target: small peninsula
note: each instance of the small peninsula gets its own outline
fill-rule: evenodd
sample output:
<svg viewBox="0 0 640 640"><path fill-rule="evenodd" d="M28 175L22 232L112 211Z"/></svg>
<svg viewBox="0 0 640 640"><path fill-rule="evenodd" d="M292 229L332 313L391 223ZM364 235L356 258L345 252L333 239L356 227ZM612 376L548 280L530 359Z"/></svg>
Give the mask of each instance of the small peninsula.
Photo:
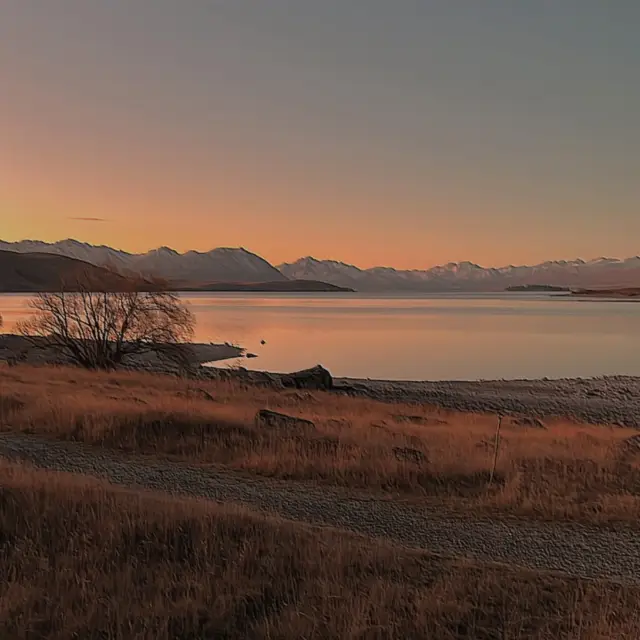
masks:
<svg viewBox="0 0 640 640"><path fill-rule="evenodd" d="M526 285L516 285L508 287L505 290L509 292L568 292L571 290L567 287L553 285L541 284L528 284Z"/></svg>

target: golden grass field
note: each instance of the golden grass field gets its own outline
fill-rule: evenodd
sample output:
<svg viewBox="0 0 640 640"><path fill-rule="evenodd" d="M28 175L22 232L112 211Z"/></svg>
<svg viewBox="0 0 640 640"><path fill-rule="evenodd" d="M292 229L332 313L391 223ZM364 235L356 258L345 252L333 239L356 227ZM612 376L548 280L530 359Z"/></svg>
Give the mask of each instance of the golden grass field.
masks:
<svg viewBox="0 0 640 640"><path fill-rule="evenodd" d="M58 439L75 440L134 453L166 457L201 465L219 465L267 477L338 486L356 490L436 503L448 508L488 514L507 514L549 519L571 519L636 526L640 518L640 449L624 445L638 431L603 425L582 425L563 420L547 420L546 429L512 426L506 421L502 430L494 484L487 486L494 455L496 416L447 412L432 407L394 405L322 392L280 391L245 386L235 382L204 382L150 374L87 372L76 368L0 367L0 429L30 432ZM263 428L254 424L255 412L263 407L312 420L316 429ZM421 453L425 459L399 458L395 447Z"/></svg>
<svg viewBox="0 0 640 640"><path fill-rule="evenodd" d="M0 637L13 640L34 639L194 640L199 639L303 638L473 640L606 640L640 638L639 589L604 582L582 581L545 574L444 559L327 529L315 529L263 517L241 509L149 492L127 490L81 476L34 470L24 466L0 461Z"/></svg>

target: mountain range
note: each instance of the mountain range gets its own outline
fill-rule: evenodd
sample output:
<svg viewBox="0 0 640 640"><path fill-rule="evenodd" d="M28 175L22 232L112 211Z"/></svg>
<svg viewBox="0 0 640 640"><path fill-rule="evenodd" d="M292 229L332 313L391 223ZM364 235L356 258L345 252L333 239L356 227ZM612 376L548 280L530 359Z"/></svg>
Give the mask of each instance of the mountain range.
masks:
<svg viewBox="0 0 640 640"><path fill-rule="evenodd" d="M499 291L518 285L551 285L569 287L611 287L640 285L640 256L623 260L612 258L599 258L594 260L550 261L531 266L508 266L496 268L486 268L471 262L450 263L424 270L399 270L388 267L361 269L356 266L332 260L318 260L312 257L306 257L295 262L279 265L280 272L289 278L302 279L306 278L320 280L362 291L383 291L387 290L406 291Z"/></svg>
<svg viewBox="0 0 640 640"><path fill-rule="evenodd" d="M106 246L96 246L70 239L51 244L39 241L29 240L13 243L0 241L0 250L22 253L47 253L75 258L99 266L110 266L120 271L159 277L175 283L188 283L192 285L213 282L273 282L284 281L288 279L277 269L262 258L242 248L218 248L205 253L193 251L181 254L167 247L163 247L141 254L134 254L122 251Z"/></svg>
<svg viewBox="0 0 640 640"><path fill-rule="evenodd" d="M625 259L608 258L549 261L530 266L483 267L471 262L450 263L423 270L400 270L389 267L360 268L343 262L306 257L293 262L274 266L259 256L242 248L218 248L205 253L190 251L182 254L166 247L140 254L132 254L105 246L95 246L75 240L66 240L51 244L38 241L27 240L15 243L0 241L0 250L22 253L48 253L79 259L98 266L113 266L120 270L165 278L177 286L181 284L200 287L207 283L275 283L293 280L314 281L367 292L398 291L432 292L445 291L500 291L509 287L525 285L550 285L572 287L619 287L640 285L640 256Z"/></svg>

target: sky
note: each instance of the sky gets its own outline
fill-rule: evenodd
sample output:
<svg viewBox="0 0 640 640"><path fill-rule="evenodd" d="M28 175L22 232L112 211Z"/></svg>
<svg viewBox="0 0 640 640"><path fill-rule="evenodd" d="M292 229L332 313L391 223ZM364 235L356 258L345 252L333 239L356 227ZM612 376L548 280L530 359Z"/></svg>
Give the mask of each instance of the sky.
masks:
<svg viewBox="0 0 640 640"><path fill-rule="evenodd" d="M28 238L54 241L68 237L140 252L166 244L180 251L242 245L276 264L308 255L358 264L418 268L467 259L488 266L539 262L548 259L607 256L627 257L640 252L640 1L627 0L265 0L0 0L0 239L12 241Z"/></svg>

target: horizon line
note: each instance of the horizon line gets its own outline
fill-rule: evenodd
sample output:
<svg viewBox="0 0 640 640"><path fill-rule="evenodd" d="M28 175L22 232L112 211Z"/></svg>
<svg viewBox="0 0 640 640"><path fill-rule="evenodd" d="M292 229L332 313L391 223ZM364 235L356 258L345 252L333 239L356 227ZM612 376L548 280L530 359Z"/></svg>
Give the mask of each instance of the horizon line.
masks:
<svg viewBox="0 0 640 640"><path fill-rule="evenodd" d="M69 242L73 242L95 248L105 248L132 256L142 256L163 249L167 249L183 256L189 253L194 253L202 255L221 249L240 250L254 255L264 260L274 267L288 266L300 261L310 259L319 262L333 262L356 268L362 271L373 269L392 269L396 271L416 272L423 271L428 271L446 266L468 264L487 270L492 269L516 268L521 267L533 267L553 263L577 263L581 262L585 264L602 260L611 260L622 262L640 258L638 254L626 257L600 256L588 259L578 257L571 259L549 259L533 264L506 264L498 266L486 266L469 260L451 261L422 268L401 269L392 266L379 264L369 267L361 267L353 263L331 258L319 258L309 255L302 256L292 262L282 262L275 264L260 254L241 246L219 246L203 251L192 249L182 252L176 250L166 245L155 247L139 253L129 251L104 244L94 244L73 238L68 237L63 239L51 242L29 238L13 241L7 241L0 238L0 243L8 245L16 245L30 242L53 246Z"/></svg>

